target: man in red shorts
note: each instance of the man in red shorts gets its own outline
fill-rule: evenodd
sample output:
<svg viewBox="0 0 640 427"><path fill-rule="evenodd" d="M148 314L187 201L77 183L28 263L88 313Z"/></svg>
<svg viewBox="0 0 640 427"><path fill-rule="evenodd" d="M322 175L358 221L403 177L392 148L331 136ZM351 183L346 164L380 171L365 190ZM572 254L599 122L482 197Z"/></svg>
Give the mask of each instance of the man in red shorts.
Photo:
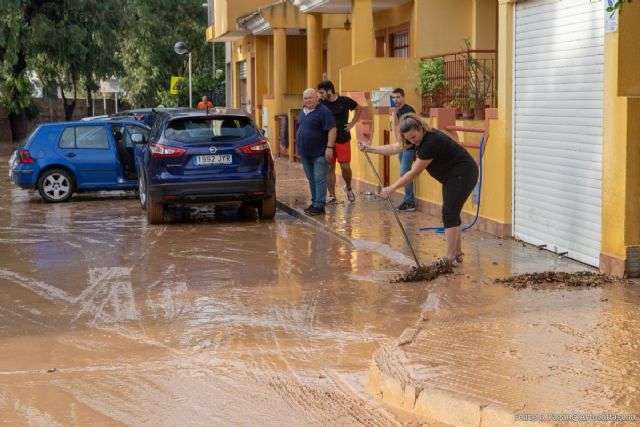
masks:
<svg viewBox="0 0 640 427"><path fill-rule="evenodd" d="M338 202L335 195L336 178L335 171L336 160L340 165L341 173L345 184L344 188L346 196L350 202L355 202L355 195L351 188L352 172L350 167L351 155L351 149L350 145L351 137L350 130L354 127L357 122L359 117L363 110L354 100L348 97L336 95L334 86L332 82L328 80L324 80L318 84L318 91L321 97L323 104L330 109L335 118L337 131L336 141L332 160L329 165L327 178L328 194L326 205ZM349 122L348 120L350 111L354 111L354 118Z"/></svg>

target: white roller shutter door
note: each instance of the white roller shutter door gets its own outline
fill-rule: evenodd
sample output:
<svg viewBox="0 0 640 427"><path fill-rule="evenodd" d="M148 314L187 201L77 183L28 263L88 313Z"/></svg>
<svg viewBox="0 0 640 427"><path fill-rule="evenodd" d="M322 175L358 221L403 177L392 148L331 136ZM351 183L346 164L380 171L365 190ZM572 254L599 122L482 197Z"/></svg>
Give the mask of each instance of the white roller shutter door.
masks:
<svg viewBox="0 0 640 427"><path fill-rule="evenodd" d="M604 50L604 3L599 0L532 0L517 3L515 12L514 99L514 235L524 241L537 245L546 245L548 249L598 267L601 241L601 201Z"/></svg>

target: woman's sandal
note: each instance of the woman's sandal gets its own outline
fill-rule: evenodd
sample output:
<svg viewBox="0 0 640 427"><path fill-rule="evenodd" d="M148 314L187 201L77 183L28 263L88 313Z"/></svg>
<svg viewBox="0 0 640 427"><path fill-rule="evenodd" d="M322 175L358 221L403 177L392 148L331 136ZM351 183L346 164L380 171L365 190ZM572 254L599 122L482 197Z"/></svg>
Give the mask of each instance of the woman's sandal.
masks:
<svg viewBox="0 0 640 427"><path fill-rule="evenodd" d="M457 261L457 263L462 263L464 258L464 254L465 253L461 252L455 255L455 261Z"/></svg>

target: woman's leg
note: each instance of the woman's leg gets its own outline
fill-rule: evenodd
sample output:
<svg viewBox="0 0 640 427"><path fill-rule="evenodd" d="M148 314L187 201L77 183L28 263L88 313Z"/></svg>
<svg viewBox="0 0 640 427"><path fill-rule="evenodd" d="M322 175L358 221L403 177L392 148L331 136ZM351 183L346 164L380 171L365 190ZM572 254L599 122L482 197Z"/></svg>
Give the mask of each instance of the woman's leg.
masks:
<svg viewBox="0 0 640 427"><path fill-rule="evenodd" d="M445 228L446 255L449 260L455 260L459 252L458 246L461 245L461 226Z"/></svg>
<svg viewBox="0 0 640 427"><path fill-rule="evenodd" d="M461 246L461 220L460 215L465 202L473 190L478 179L477 168L476 171L471 170L468 174L453 176L443 185L443 199L442 218L445 230L446 246L446 255L448 259L455 260L458 255L462 253Z"/></svg>

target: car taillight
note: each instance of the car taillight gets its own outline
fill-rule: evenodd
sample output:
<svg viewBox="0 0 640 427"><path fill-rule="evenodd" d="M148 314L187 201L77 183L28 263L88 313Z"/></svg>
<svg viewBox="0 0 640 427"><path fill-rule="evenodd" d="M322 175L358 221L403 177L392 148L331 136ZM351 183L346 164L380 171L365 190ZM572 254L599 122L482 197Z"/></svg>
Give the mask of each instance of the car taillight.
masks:
<svg viewBox="0 0 640 427"><path fill-rule="evenodd" d="M243 153L250 154L262 154L270 152L270 147L267 140L263 140L258 142L240 147L240 149Z"/></svg>
<svg viewBox="0 0 640 427"><path fill-rule="evenodd" d="M31 156L29 151L27 150L20 150L17 157L18 163L23 164L31 164L35 163L35 161Z"/></svg>
<svg viewBox="0 0 640 427"><path fill-rule="evenodd" d="M153 158L178 157L183 155L186 151L186 149L177 147L173 147L162 144L150 144L149 147L152 157Z"/></svg>

